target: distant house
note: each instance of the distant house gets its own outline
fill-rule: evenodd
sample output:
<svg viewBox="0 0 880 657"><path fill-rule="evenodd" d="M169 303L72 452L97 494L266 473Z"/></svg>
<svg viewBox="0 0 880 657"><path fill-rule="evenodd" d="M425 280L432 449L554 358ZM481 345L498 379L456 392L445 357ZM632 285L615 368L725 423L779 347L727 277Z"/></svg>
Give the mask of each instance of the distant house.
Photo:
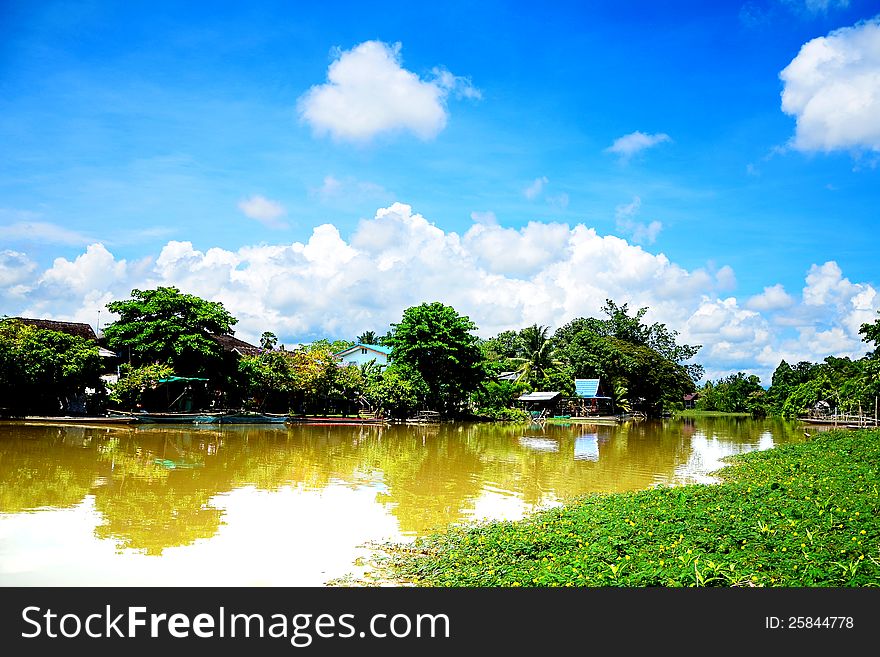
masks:
<svg viewBox="0 0 880 657"><path fill-rule="evenodd" d="M571 414L577 416L591 416L609 414L613 413L613 399L605 391L600 378L581 379L575 378L574 382L575 386L575 397L568 399L568 409Z"/></svg>
<svg viewBox="0 0 880 657"><path fill-rule="evenodd" d="M683 395L683 401L685 409L692 409L696 407L696 402L700 396L698 392L694 392Z"/></svg>
<svg viewBox="0 0 880 657"><path fill-rule="evenodd" d="M238 354L240 356L252 356L261 353L261 348L229 335L212 334L211 337L222 347L224 351Z"/></svg>
<svg viewBox="0 0 880 657"><path fill-rule="evenodd" d="M90 325L86 323L60 321L43 319L16 317L7 318L39 329L60 332L64 333L98 343L98 338L95 332ZM105 358L116 358L117 354L99 345L99 355Z"/></svg>
<svg viewBox="0 0 880 657"><path fill-rule="evenodd" d="M559 405L562 400L562 393L557 391L537 391L523 394L515 400L534 417L546 417L557 414L559 409Z"/></svg>
<svg viewBox="0 0 880 657"><path fill-rule="evenodd" d="M356 345L335 353L334 356L343 364L347 365L351 364L360 366L374 359L376 365L383 367L387 366L389 358L391 354L391 348L379 345L361 344Z"/></svg>
<svg viewBox="0 0 880 657"><path fill-rule="evenodd" d="M90 325L86 323L61 321L35 318L12 317L7 318L39 329L60 332L96 343L99 355L102 359L102 373L100 377L106 385L117 382L119 375L119 361L116 353L107 349L99 344L98 337ZM85 412L85 399L77 399L68 401L68 412L79 414ZM87 388L86 393L91 394L96 391L91 388Z"/></svg>

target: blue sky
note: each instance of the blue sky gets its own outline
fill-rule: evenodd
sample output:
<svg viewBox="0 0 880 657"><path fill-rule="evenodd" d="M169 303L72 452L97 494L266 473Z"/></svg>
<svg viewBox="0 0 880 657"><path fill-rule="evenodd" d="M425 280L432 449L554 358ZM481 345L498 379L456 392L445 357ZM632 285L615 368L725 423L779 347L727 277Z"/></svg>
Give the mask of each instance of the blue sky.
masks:
<svg viewBox="0 0 880 657"><path fill-rule="evenodd" d="M0 313L103 323L113 320L103 305L138 288L167 284L223 303L238 317L237 336L252 340L269 329L287 343L384 331L411 304L440 299L473 318L484 337L534 323L557 327L577 316L596 315L607 297L642 308L703 348L697 357L711 378L742 370L766 379L781 359L806 360L865 353L857 328L880 310L875 252L880 183L880 3L855 0L757 0L745 2L481 3L100 2L4 2L0 14Z"/></svg>

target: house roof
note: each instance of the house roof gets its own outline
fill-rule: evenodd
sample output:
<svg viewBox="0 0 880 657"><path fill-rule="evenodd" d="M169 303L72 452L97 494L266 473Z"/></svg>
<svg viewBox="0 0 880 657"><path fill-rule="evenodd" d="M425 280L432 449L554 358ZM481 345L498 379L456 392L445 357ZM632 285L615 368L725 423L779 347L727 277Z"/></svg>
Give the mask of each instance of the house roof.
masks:
<svg viewBox="0 0 880 657"><path fill-rule="evenodd" d="M41 329L61 332L78 337L94 341L98 341L95 332L89 324L85 323L60 321L43 319L16 317L9 318L34 327Z"/></svg>
<svg viewBox="0 0 880 657"><path fill-rule="evenodd" d="M385 356L390 356L392 351L390 347L379 345L363 344L359 343L348 348L335 353L334 356L340 357L352 353L357 350L363 348L367 349Z"/></svg>
<svg viewBox="0 0 880 657"><path fill-rule="evenodd" d="M225 351L235 351L242 355L255 355L261 353L261 348L229 335L212 334L211 337L220 344Z"/></svg>
<svg viewBox="0 0 880 657"><path fill-rule="evenodd" d="M497 380L502 381L516 381L520 374L516 371L505 371L499 373L496 378Z"/></svg>
<svg viewBox="0 0 880 657"><path fill-rule="evenodd" d="M552 401L561 396L561 392L551 391L540 391L538 392L532 392L521 395L518 399L518 401Z"/></svg>
<svg viewBox="0 0 880 657"><path fill-rule="evenodd" d="M575 378L575 392L578 397L587 398L595 398L599 397L598 393L600 384L600 378L590 379L579 379Z"/></svg>
<svg viewBox="0 0 880 657"><path fill-rule="evenodd" d="M700 397L699 392L692 392L694 393L690 393L683 395L683 400L686 401L692 401Z"/></svg>

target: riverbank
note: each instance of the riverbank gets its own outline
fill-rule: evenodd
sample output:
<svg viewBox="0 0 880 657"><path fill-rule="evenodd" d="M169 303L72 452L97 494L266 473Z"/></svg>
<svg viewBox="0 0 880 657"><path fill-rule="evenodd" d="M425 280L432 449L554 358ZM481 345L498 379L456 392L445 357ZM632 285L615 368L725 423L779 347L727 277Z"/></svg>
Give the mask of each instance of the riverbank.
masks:
<svg viewBox="0 0 880 657"><path fill-rule="evenodd" d="M520 521L487 523L471 527L454 527L408 544L387 545L371 576L378 581L420 586L478 587L604 586L639 587L719 586L724 587L880 587L880 457L880 431L874 430L826 431L809 441L728 458L728 465L716 473L724 483L653 489L631 493L591 495Z"/></svg>
<svg viewBox="0 0 880 657"><path fill-rule="evenodd" d="M692 409L685 409L674 413L675 417L684 418L726 417L738 417L751 418L753 414L746 412L735 413L718 411L711 411Z"/></svg>

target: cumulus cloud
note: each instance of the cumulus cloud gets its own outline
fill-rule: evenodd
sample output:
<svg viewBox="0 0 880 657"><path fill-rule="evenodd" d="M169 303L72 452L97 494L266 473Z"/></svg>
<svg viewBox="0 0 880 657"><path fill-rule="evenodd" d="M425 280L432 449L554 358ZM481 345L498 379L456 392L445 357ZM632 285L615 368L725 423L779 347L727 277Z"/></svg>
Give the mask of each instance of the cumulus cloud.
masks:
<svg viewBox="0 0 880 657"><path fill-rule="evenodd" d="M441 67L435 67L427 80L402 67L400 43L389 44L379 41L366 41L347 51L339 50L327 73L327 81L310 89L298 100L298 110L301 120L310 125L317 136L329 135L337 140L365 142L380 134L407 130L423 140L431 139L445 128L448 118L447 102L450 95L455 97L480 98L480 93L467 78L455 75Z"/></svg>
<svg viewBox="0 0 880 657"><path fill-rule="evenodd" d="M746 306L751 309L762 311L772 311L787 308L795 303L794 299L787 293L781 283L776 285L765 287L763 292L748 299Z"/></svg>
<svg viewBox="0 0 880 657"><path fill-rule="evenodd" d="M288 227L287 223L280 219L287 213L284 207L279 203L260 195L255 195L241 200L238 204L239 209L248 217L257 221L267 227L275 229L282 229Z"/></svg>
<svg viewBox="0 0 880 657"><path fill-rule="evenodd" d="M612 145L605 149L608 152L618 155L623 161L627 161L633 156L640 152L660 144L672 141L668 134L663 133L649 134L638 131L620 137L614 141Z"/></svg>
<svg viewBox="0 0 880 657"><path fill-rule="evenodd" d="M796 130L790 144L793 148L803 151L865 150L880 151L880 16L874 19L836 30L824 37L815 38L802 46L797 56L779 73L784 85L782 93L782 111L796 118Z"/></svg>
<svg viewBox="0 0 880 657"><path fill-rule="evenodd" d="M352 338L366 326L380 330L399 320L405 308L427 301L440 301L473 318L483 338L536 323L556 328L577 317L600 316L605 299L650 309L645 321L659 321L680 332L683 342L704 345L696 358L713 378L741 370L757 374L766 382L781 359L819 361L830 355L857 355L869 349L857 332L862 323L876 320L880 297L871 285L849 281L835 262L814 265L806 274L801 299L790 298L781 286L771 286L742 304L735 296L718 296L722 285L735 277L729 267L689 270L614 235L599 235L593 227L553 222L533 222L518 228L501 226L494 215L474 213L476 219L464 233L445 231L404 203L393 203L360 222L350 236L343 236L333 223L316 226L306 240L289 243L252 245L233 250L218 248L198 249L188 241L168 241L156 256L136 262L118 259L102 244L91 244L75 259L58 258L43 271L24 252L0 251L0 278L16 289L0 287L0 297L8 314L105 323L113 321L105 307L109 300L127 298L132 289L169 285L223 304L239 319L235 334L256 343L263 331L271 330L287 345L324 337ZM773 313L784 305L796 323L780 324Z"/></svg>
<svg viewBox="0 0 880 657"><path fill-rule="evenodd" d="M28 280L31 275L37 268L37 264L33 261L24 253L7 249L0 252L0 290L11 290Z"/></svg>

